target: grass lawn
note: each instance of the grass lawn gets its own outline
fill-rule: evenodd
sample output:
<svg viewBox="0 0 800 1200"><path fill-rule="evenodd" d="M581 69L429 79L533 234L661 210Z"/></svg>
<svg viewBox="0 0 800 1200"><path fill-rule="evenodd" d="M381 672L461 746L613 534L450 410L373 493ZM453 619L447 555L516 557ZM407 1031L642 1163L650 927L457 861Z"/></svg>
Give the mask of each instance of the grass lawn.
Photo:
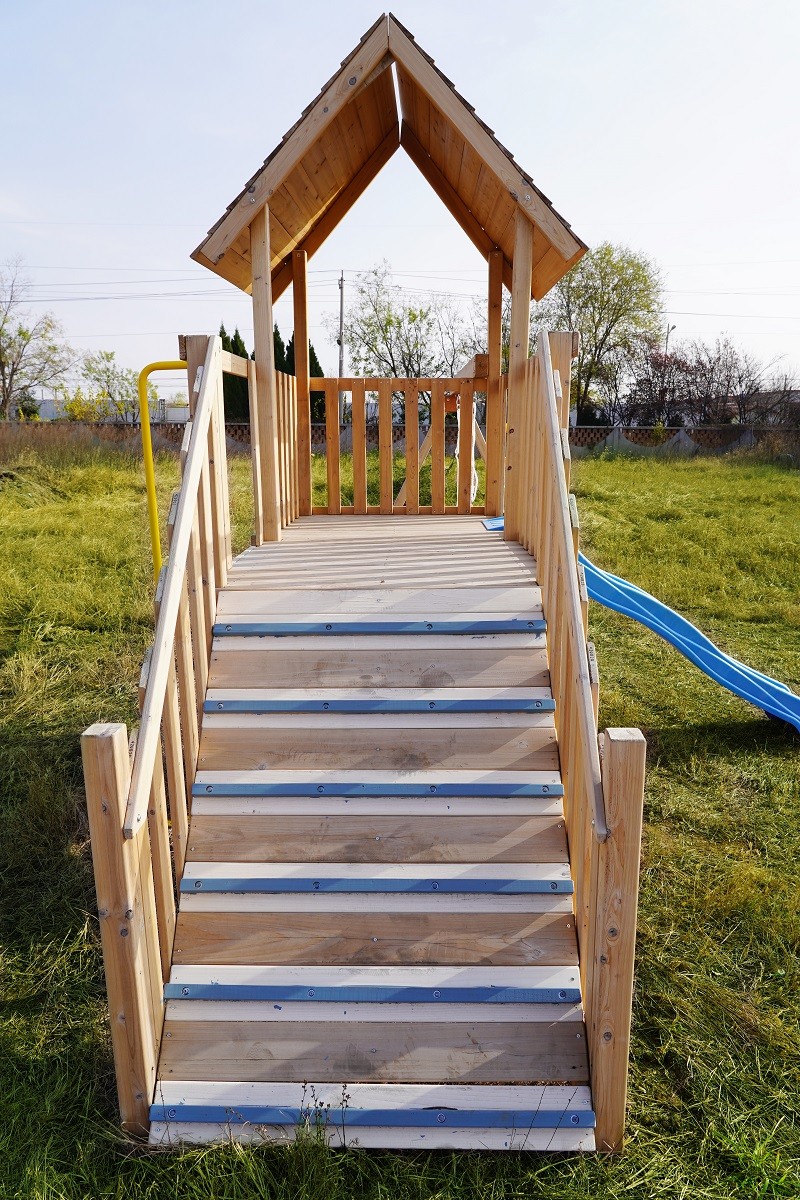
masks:
<svg viewBox="0 0 800 1200"><path fill-rule="evenodd" d="M141 465L117 452L60 451L43 460L27 453L0 465L0 950L2 954L0 1196L15 1200L82 1200L95 1197L248 1200L254 1197L480 1200L592 1197L800 1197L800 998L798 890L800 867L800 739L716 686L650 632L594 605L590 622L601 665L602 725L641 725L649 740L649 764L627 1150L615 1160L517 1155L330 1153L310 1139L289 1150L220 1148L151 1156L127 1146L118 1133L79 754L79 732L94 720L134 720L138 667L151 634L151 586ZM642 585L688 616L726 650L800 689L799 471L741 460L599 460L574 464L585 551L599 564ZM232 463L238 549L249 539L249 463ZM176 461L165 457L157 464L164 503L177 478Z"/></svg>

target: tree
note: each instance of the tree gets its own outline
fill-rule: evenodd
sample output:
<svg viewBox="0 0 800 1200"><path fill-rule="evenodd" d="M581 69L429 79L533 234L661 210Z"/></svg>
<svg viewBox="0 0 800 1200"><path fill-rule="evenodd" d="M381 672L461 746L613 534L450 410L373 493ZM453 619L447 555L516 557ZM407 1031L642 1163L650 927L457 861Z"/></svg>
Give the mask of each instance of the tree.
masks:
<svg viewBox="0 0 800 1200"><path fill-rule="evenodd" d="M390 264L383 262L356 277L355 298L346 305L343 338L353 368L357 373L369 376L403 378L452 377L460 364L469 357L472 332L449 297L406 295L393 283ZM326 322L332 341L338 339L338 321L331 315Z"/></svg>
<svg viewBox="0 0 800 1200"><path fill-rule="evenodd" d="M52 387L62 379L73 362L73 353L63 341L63 330L54 317L48 313L35 317L24 308L29 284L21 273L21 265L17 260L0 269L0 420L12 419L20 412L29 412L35 391L43 387Z"/></svg>
<svg viewBox="0 0 800 1200"><path fill-rule="evenodd" d="M249 424L250 416L248 381L241 377L223 374L223 399L225 420L234 423L242 423ZM223 349L244 358L250 357L237 326L232 337L229 335L221 323L219 333Z"/></svg>
<svg viewBox="0 0 800 1200"><path fill-rule="evenodd" d="M138 374L134 368L122 368L117 364L115 351L98 351L84 355L82 366L82 378L91 390L107 402L107 414L113 419L132 424L138 422L139 415ZM148 398L151 403L157 401L157 391L154 384L148 383Z"/></svg>
<svg viewBox="0 0 800 1200"><path fill-rule="evenodd" d="M592 417L606 371L618 368L620 358L633 353L641 341L650 342L659 335L662 303L662 283L659 269L646 257L624 246L604 242L586 254L575 267L562 278L534 310L537 328L577 330L580 334L580 350L572 375L572 400L578 407L578 424Z"/></svg>
<svg viewBox="0 0 800 1200"><path fill-rule="evenodd" d="M312 391L310 396L311 404L311 423L322 423L325 419L325 392ZM324 372L320 364L313 345L309 339L309 370L310 378L324 378ZM286 372L291 375L295 375L295 361L294 332L286 346Z"/></svg>
<svg viewBox="0 0 800 1200"><path fill-rule="evenodd" d="M275 369L284 373L287 371L286 348L279 330L277 323L275 323L273 332L274 348Z"/></svg>

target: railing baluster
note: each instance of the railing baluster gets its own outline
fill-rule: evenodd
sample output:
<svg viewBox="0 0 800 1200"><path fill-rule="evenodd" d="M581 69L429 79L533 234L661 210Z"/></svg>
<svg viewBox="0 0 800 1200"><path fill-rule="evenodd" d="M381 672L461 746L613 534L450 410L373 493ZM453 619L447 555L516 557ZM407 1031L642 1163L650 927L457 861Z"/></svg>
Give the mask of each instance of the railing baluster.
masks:
<svg viewBox="0 0 800 1200"><path fill-rule="evenodd" d="M367 482L366 412L365 380L352 380L352 451L353 495L354 515L366 515L368 503Z"/></svg>
<svg viewBox="0 0 800 1200"><path fill-rule="evenodd" d="M379 451L380 511L382 515L391 515L393 508L394 487L393 478L393 443L392 420L392 400L391 383L387 378L376 381L379 399L378 423Z"/></svg>
<svg viewBox="0 0 800 1200"><path fill-rule="evenodd" d="M405 387L404 398L406 470L406 497L405 510L407 514L417 515L419 511L419 389L409 385Z"/></svg>
<svg viewBox="0 0 800 1200"><path fill-rule="evenodd" d="M468 514L471 506L472 472L474 467L473 446L473 381L461 381L460 387L459 414L460 418L457 490L457 506L459 514Z"/></svg>
<svg viewBox="0 0 800 1200"><path fill-rule="evenodd" d="M340 436L338 379L325 380L326 452L327 486L328 496L327 510L329 514L339 515L341 510L340 471Z"/></svg>
<svg viewBox="0 0 800 1200"><path fill-rule="evenodd" d="M253 536L256 545L261 545L264 541L264 522L261 465L261 445L260 412L257 394L256 366L254 360L249 360L247 368L250 426L251 458L254 521Z"/></svg>
<svg viewBox="0 0 800 1200"><path fill-rule="evenodd" d="M443 515L445 510L445 385L443 380L432 380L431 414L431 502L433 515Z"/></svg>

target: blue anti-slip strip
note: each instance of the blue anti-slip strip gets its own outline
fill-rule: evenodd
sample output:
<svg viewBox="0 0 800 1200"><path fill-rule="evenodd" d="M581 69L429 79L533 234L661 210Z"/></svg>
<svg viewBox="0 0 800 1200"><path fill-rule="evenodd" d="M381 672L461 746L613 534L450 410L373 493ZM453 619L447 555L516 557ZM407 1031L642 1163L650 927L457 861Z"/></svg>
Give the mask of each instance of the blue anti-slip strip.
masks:
<svg viewBox="0 0 800 1200"><path fill-rule="evenodd" d="M430 620L365 622L361 621L309 622L220 622L213 626L214 636L258 636L285 637L309 635L334 636L338 635L425 634L432 633L457 635L515 633L543 633L546 629L546 622L542 619L511 618L507 619L479 619L460 621Z"/></svg>
<svg viewBox="0 0 800 1200"><path fill-rule="evenodd" d="M174 1105L152 1104L149 1118L153 1122L173 1121L239 1125L250 1124L255 1125L292 1126L307 1123L324 1125L328 1123L338 1129L343 1127L428 1128L504 1128L521 1132L532 1129L595 1128L595 1114L590 1110L551 1110L437 1109L355 1109L351 1107L333 1108L320 1115L313 1107L296 1108L253 1105L230 1106L178 1104Z"/></svg>
<svg viewBox="0 0 800 1200"><path fill-rule="evenodd" d="M245 797L296 796L310 798L316 796L351 797L393 797L402 798L432 796L451 798L459 797L504 798L563 797L564 791L562 784L533 784L449 783L422 784L393 782L381 783L354 783L334 781L324 784L300 783L284 780L270 783L250 782L203 782L192 784L192 795Z"/></svg>
<svg viewBox="0 0 800 1200"><path fill-rule="evenodd" d="M551 699L508 699L498 698L476 699L363 699L326 699L295 700L245 699L208 700L204 701L204 713L317 713L321 712L375 714L414 713L480 713L484 712L525 713L550 712L555 711L555 701Z"/></svg>
<svg viewBox="0 0 800 1200"><path fill-rule="evenodd" d="M572 879L546 880L503 880L472 878L445 878L438 880L423 879L322 877L316 879L295 877L209 878L182 878L180 886L181 893L195 893L272 894L318 892L323 893L425 893L436 892L462 894L467 893L490 894L573 894Z"/></svg>
<svg viewBox="0 0 800 1200"><path fill-rule="evenodd" d="M575 1004L580 1002L580 988L468 987L446 987L358 985L316 986L282 984L264 985L240 985L209 983L167 983L164 988L165 1000L180 999L234 1001L385 1003L493 1003Z"/></svg>
<svg viewBox="0 0 800 1200"><path fill-rule="evenodd" d="M504 531L504 516L499 516L499 517L483 518L482 523L487 530L492 531Z"/></svg>

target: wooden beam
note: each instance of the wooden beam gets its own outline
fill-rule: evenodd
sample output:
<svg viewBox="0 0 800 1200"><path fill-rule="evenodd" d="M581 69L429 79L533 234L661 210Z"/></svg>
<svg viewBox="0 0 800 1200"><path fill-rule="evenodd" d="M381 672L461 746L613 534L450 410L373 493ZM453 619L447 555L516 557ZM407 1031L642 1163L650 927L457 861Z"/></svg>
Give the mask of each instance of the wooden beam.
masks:
<svg viewBox="0 0 800 1200"><path fill-rule="evenodd" d="M93 863L119 1105L123 1127L130 1133L141 1134L149 1128L149 1108L154 1092L157 1060L163 1022L162 984L150 846L146 824L132 841L124 839L122 829L130 782L130 768L127 730L124 724L94 724L82 734L81 745Z"/></svg>
<svg viewBox="0 0 800 1200"><path fill-rule="evenodd" d="M309 258L319 249L384 167L400 145L399 126L394 126L370 157L346 186L342 189L301 242L296 245L294 252L303 251ZM272 294L274 303L292 282L293 273L292 256L288 255L275 266L272 273Z"/></svg>
<svg viewBox="0 0 800 1200"><path fill-rule="evenodd" d="M310 389L309 385L310 371L307 295L307 251L298 249L292 256L294 328L294 353L296 388L298 411L297 439L299 495L299 516L311 515L312 501Z"/></svg>
<svg viewBox="0 0 800 1200"><path fill-rule="evenodd" d="M520 530L519 506L523 449L521 434L521 423L525 398L529 352L530 298L534 226L522 211L518 210L516 220L515 248L513 270L510 342L506 490L504 535L506 540L518 541Z"/></svg>
<svg viewBox="0 0 800 1200"><path fill-rule="evenodd" d="M223 373L230 374L242 378L248 379L248 364L250 360L223 350L221 353L221 364Z"/></svg>
<svg viewBox="0 0 800 1200"><path fill-rule="evenodd" d="M586 251L586 247L581 247L567 262L550 246L535 266L533 272L533 283L532 290L534 298L538 301L581 259Z"/></svg>
<svg viewBox="0 0 800 1200"><path fill-rule="evenodd" d="M496 249L495 244L471 212L466 204L444 176L408 125L403 124L401 134L400 143L461 228L485 258ZM511 284L511 266L504 260L503 267L504 281L510 290Z"/></svg>
<svg viewBox="0 0 800 1200"><path fill-rule="evenodd" d="M502 149L424 54L390 15L388 28L389 48L396 61L410 74L414 81L464 138L517 203L519 211L538 226L564 259L569 259L583 248L581 243L519 170L514 162Z"/></svg>
<svg viewBox="0 0 800 1200"><path fill-rule="evenodd" d="M501 386L500 382L502 362L502 296L504 257L501 251L495 249L490 252L488 258L488 349L486 374L488 381L486 421L486 507L488 516L497 516L503 512L504 459L505 423L503 419Z"/></svg>
<svg viewBox="0 0 800 1200"><path fill-rule="evenodd" d="M596 1142L599 1151L619 1151L623 1143L630 1035L646 751L646 742L639 729L607 729L601 739L603 791L609 836L597 846L597 884L592 890L591 958L588 964L587 986L592 985L586 1014L593 1100L597 1119Z"/></svg>
<svg viewBox="0 0 800 1200"><path fill-rule="evenodd" d="M369 33L320 94L295 127L287 136L198 249L213 263L217 263L245 228L253 223L254 218L268 203L271 195L351 100L374 79L374 72L385 58L388 48L388 21L383 15Z"/></svg>
<svg viewBox="0 0 800 1200"><path fill-rule="evenodd" d="M475 355L467 362L458 368L454 373L454 378L463 379L472 379L477 378L484 379L487 377L489 368L489 354L480 353Z"/></svg>
<svg viewBox="0 0 800 1200"><path fill-rule="evenodd" d="M263 510L263 534L265 541L279 541L281 534L280 511L280 487L278 461L278 424L275 374L272 300L270 280L269 213L264 206L256 215L250 227L251 257L253 264L253 312L257 391L259 410L259 431Z"/></svg>

